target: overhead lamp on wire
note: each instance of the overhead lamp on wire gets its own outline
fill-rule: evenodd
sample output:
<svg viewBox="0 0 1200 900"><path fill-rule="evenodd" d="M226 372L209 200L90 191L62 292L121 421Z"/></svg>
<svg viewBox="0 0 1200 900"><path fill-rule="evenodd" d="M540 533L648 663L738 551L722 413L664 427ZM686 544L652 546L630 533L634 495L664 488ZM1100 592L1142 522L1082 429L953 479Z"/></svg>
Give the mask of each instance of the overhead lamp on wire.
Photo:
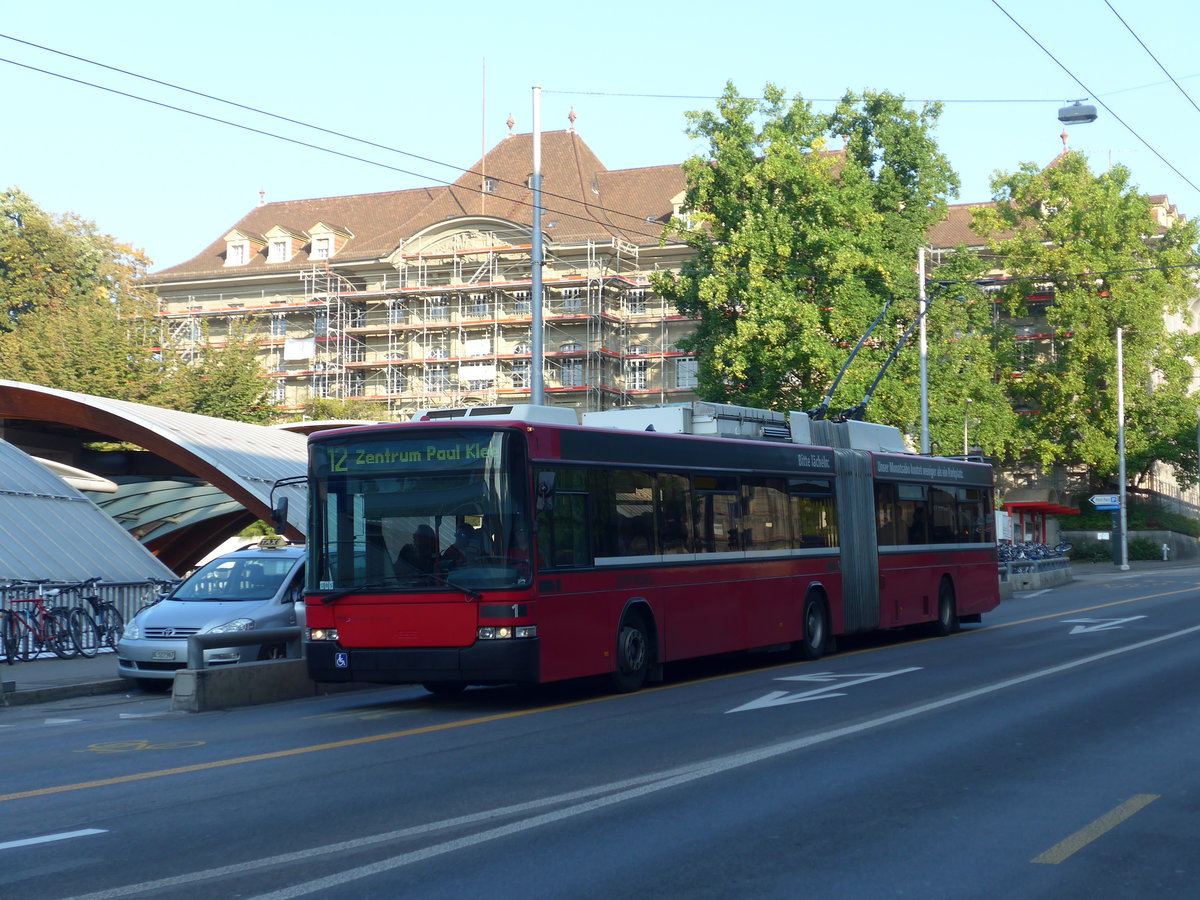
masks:
<svg viewBox="0 0 1200 900"><path fill-rule="evenodd" d="M1083 104L1081 100L1077 100L1072 103L1059 109L1058 114L1059 121L1066 125L1083 124L1094 122L1097 118L1096 106Z"/></svg>

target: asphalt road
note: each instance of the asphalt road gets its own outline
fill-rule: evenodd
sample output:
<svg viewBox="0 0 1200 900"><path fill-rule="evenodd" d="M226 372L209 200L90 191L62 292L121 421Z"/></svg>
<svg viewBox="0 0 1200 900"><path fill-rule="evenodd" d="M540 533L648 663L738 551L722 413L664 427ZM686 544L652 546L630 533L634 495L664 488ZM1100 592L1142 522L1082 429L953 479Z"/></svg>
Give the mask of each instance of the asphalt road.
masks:
<svg viewBox="0 0 1200 900"><path fill-rule="evenodd" d="M1194 898L1200 878L1200 715L1200 569L1177 568L1131 577L1112 572L1035 596L1020 596L958 635L937 640L890 633L841 644L840 653L811 664L771 655L670 668L668 683L633 695L611 696L582 683L536 690L476 689L452 700L433 699L416 688L386 688L221 713L173 714L165 697L124 694L5 709L0 729L0 897L385 897L454 898L713 897Z"/></svg>

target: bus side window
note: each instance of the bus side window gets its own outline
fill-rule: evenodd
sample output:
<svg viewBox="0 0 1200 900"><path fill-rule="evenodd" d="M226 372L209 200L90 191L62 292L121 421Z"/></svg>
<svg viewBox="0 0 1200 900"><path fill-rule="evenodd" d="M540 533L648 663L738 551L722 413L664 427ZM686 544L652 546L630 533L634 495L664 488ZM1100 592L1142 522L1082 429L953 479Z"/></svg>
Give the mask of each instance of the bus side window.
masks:
<svg viewBox="0 0 1200 900"><path fill-rule="evenodd" d="M878 546L892 546L897 543L896 534L896 512L895 485L878 482L875 485L875 509Z"/></svg>
<svg viewBox="0 0 1200 900"><path fill-rule="evenodd" d="M558 492L553 508L540 510L538 516L537 552L540 566L548 568L571 568L591 565L586 495Z"/></svg>

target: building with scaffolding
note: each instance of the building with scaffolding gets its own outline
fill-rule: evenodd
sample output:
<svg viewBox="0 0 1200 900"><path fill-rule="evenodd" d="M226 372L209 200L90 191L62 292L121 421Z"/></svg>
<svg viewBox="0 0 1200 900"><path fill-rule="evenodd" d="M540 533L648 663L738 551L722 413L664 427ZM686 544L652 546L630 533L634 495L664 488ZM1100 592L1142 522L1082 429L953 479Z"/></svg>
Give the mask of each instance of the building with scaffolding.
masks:
<svg viewBox="0 0 1200 900"><path fill-rule="evenodd" d="M531 135L510 135L452 185L379 194L261 204L195 258L154 275L167 342L185 356L204 345L250 335L256 342L278 406L297 411L314 398L355 399L377 403L383 416L397 419L423 408L529 401L531 383L532 240ZM661 300L649 285L650 272L676 269L688 251L682 242L661 241L663 230L682 200L686 181L680 165L608 171L573 129L543 134L542 218L545 262L542 270L545 402L590 411L633 404L695 400L696 362L675 344L692 329L691 322Z"/></svg>

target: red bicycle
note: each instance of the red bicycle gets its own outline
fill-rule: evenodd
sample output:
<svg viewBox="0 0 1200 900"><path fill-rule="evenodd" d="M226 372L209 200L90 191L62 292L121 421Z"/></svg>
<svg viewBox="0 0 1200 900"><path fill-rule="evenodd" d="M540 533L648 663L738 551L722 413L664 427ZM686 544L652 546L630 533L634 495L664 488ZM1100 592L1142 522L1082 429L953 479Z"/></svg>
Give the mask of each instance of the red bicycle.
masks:
<svg viewBox="0 0 1200 900"><path fill-rule="evenodd" d="M29 596L10 598L8 602L9 608L2 622L4 648L9 664L32 659L45 649L64 659L75 656L75 647L70 634L69 617L65 611L47 606L47 598L57 596L59 590L47 590L45 580L18 582L13 588L33 588L33 593Z"/></svg>

